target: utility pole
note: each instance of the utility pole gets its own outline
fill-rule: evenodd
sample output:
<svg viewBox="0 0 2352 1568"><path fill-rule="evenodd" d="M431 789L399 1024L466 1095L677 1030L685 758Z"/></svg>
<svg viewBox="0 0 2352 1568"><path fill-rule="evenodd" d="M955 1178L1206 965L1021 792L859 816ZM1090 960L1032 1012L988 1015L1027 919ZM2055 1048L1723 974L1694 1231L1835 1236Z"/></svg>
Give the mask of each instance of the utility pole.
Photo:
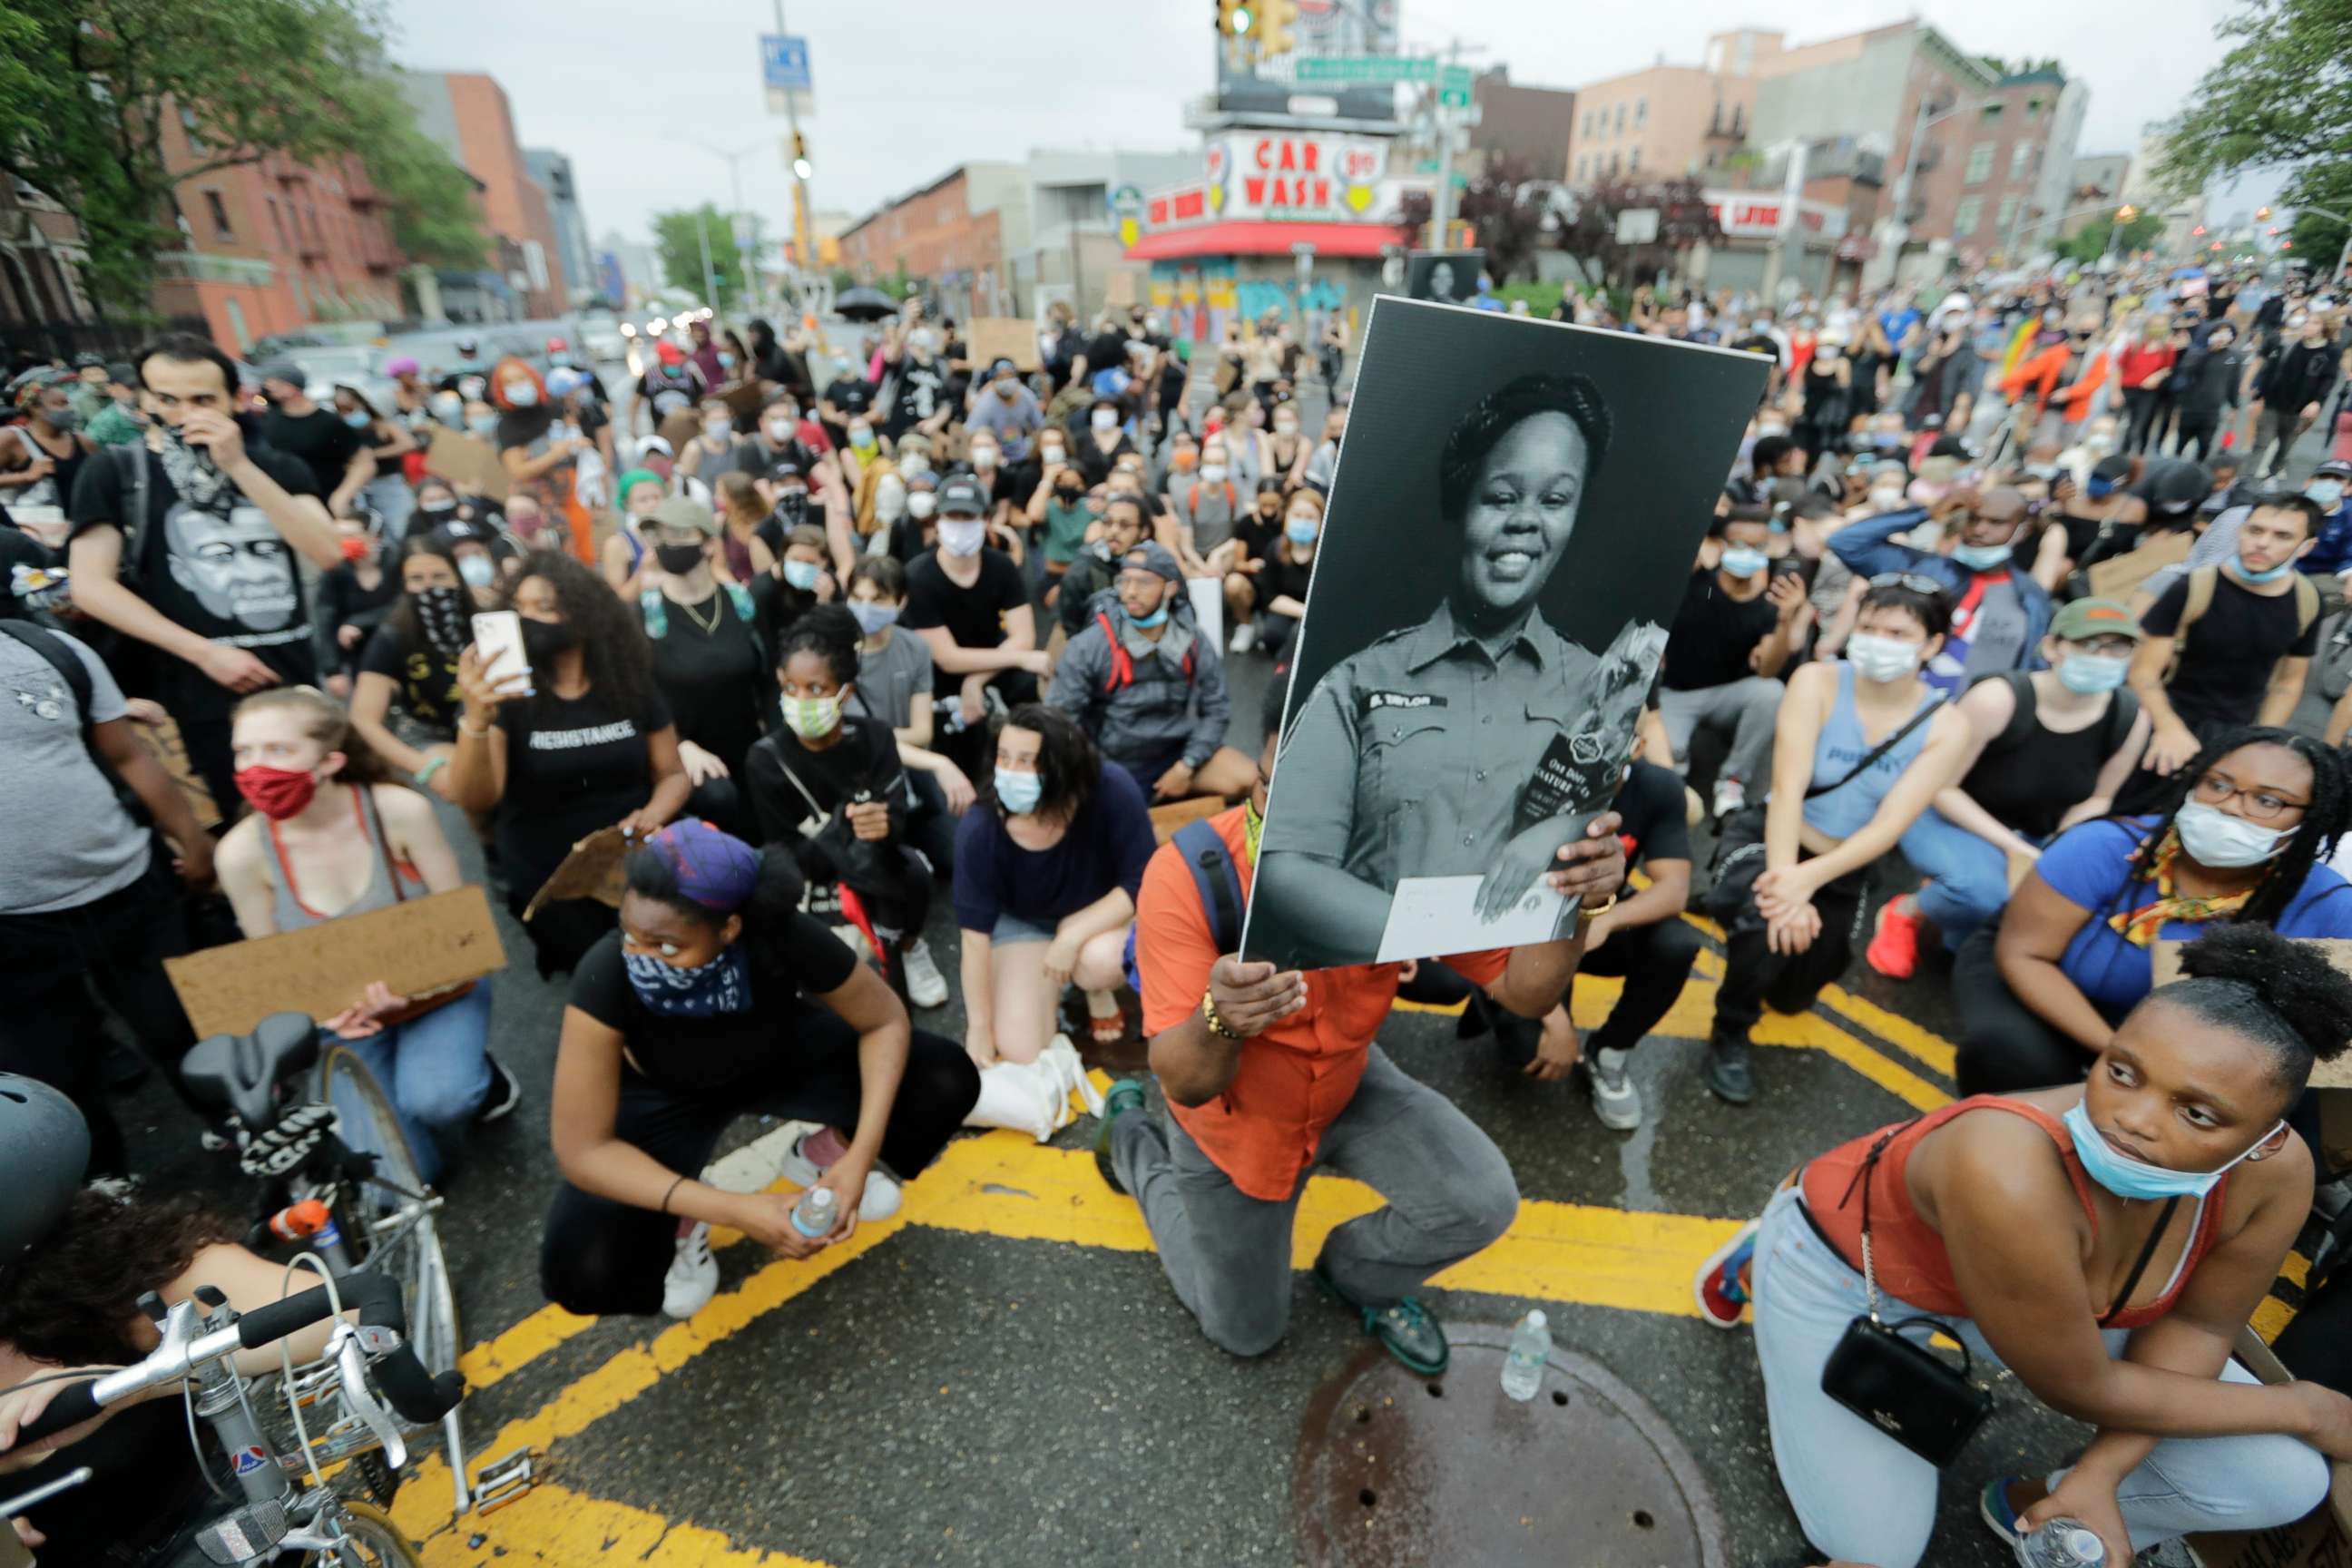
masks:
<svg viewBox="0 0 2352 1568"><path fill-rule="evenodd" d="M705 300L714 310L718 302L715 277L707 231L707 204L696 211L697 226L705 286Z"/></svg>
<svg viewBox="0 0 2352 1568"><path fill-rule="evenodd" d="M1454 207L1453 172L1454 151L1454 125L1444 108L1442 81L1431 83L1431 104L1439 139L1440 155L1438 187L1433 205L1433 234L1429 244L1432 249L1447 249ZM1457 61L1463 46L1457 37L1447 47L1444 62L1450 66Z"/></svg>
<svg viewBox="0 0 2352 1568"><path fill-rule="evenodd" d="M793 95L788 89L785 95L788 129L793 147L793 171L794 178L794 240L799 267L805 272L814 274L817 266L812 241L812 213L809 187L810 161L805 157ZM777 36L787 37L783 0L772 0Z"/></svg>

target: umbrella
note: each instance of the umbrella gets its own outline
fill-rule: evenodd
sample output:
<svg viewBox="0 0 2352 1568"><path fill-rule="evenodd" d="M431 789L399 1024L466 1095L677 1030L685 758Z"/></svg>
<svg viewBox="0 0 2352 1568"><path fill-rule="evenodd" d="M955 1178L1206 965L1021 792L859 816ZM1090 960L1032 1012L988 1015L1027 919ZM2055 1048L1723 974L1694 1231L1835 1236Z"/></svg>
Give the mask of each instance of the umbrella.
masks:
<svg viewBox="0 0 2352 1568"><path fill-rule="evenodd" d="M897 315L900 309L899 302L876 289L861 286L848 289L835 299L833 307L835 313L849 320L876 321Z"/></svg>

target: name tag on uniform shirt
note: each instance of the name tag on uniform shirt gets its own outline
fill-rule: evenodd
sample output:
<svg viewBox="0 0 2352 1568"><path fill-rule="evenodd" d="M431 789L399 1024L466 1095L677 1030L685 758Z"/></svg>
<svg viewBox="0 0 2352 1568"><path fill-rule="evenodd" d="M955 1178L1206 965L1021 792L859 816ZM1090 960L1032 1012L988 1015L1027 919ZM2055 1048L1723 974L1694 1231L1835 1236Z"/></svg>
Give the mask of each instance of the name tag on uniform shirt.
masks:
<svg viewBox="0 0 2352 1568"><path fill-rule="evenodd" d="M1362 708L1367 713L1382 710L1401 710L1443 708L1448 705L1447 698L1435 694L1373 690L1361 694Z"/></svg>

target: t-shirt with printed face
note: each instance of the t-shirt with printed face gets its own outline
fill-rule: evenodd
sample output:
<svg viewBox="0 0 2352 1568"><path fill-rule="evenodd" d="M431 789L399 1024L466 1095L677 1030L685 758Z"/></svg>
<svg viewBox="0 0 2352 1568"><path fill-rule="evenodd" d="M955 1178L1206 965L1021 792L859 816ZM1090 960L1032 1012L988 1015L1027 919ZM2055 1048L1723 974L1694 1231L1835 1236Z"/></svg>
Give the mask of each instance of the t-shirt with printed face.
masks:
<svg viewBox="0 0 2352 1568"><path fill-rule="evenodd" d="M506 786L495 816L497 840L510 890L526 900L564 859L576 841L616 823L646 805L653 785L647 737L674 724L670 710L658 692L650 694L642 711L625 713L594 689L577 699L561 699L550 692L502 704L494 718L506 735Z"/></svg>
<svg viewBox="0 0 2352 1568"><path fill-rule="evenodd" d="M892 400L886 430L894 439L913 426L934 416L948 401L948 381L943 363L937 359L919 364L909 353L891 372Z"/></svg>
<svg viewBox="0 0 2352 1568"><path fill-rule="evenodd" d="M140 452L148 468L149 517L138 526L135 544L127 543L120 575L164 617L212 642L250 652L271 668L285 685L315 684L318 679L309 611L300 589L296 554L260 508L226 483L208 506L180 496L154 452ZM157 698L183 722L226 716L236 696L182 660L158 654ZM131 499L124 495L122 470L116 461L88 463L78 479L71 510L75 535L100 526L120 526ZM248 457L291 494L316 496L316 484L307 465L267 447L250 447Z"/></svg>

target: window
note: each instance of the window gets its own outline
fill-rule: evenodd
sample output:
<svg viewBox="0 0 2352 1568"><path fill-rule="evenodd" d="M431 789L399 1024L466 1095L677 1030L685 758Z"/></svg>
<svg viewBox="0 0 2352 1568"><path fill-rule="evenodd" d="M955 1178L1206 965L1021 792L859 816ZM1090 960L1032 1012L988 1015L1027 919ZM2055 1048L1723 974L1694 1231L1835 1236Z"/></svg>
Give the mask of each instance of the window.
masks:
<svg viewBox="0 0 2352 1568"><path fill-rule="evenodd" d="M191 108L184 105L179 109L179 118L189 151L194 154L202 156L207 153L208 148L198 132L196 116Z"/></svg>
<svg viewBox="0 0 2352 1568"><path fill-rule="evenodd" d="M1633 124L1637 129L1646 124L1647 103L1646 96L1637 100Z"/></svg>
<svg viewBox="0 0 2352 1568"><path fill-rule="evenodd" d="M1994 143L1988 142L1975 144L1971 149L1965 174L1965 184L1981 184L1990 177L1996 148Z"/></svg>
<svg viewBox="0 0 2352 1568"><path fill-rule="evenodd" d="M1580 182L1583 181L1586 177L1589 164L1589 155L1580 154L1577 159L1574 178Z"/></svg>
<svg viewBox="0 0 2352 1568"><path fill-rule="evenodd" d="M2030 171L2035 149L2034 144L2029 142L2021 142L2012 148L2008 178L2012 182L2026 178Z"/></svg>
<svg viewBox="0 0 2352 1568"><path fill-rule="evenodd" d="M1981 215L1981 199L1972 196L1964 198L1958 204L1954 224L1954 233L1957 237L1974 234L1978 228Z"/></svg>
<svg viewBox="0 0 2352 1568"><path fill-rule="evenodd" d="M1614 130L1621 133L1625 130L1627 121L1627 105L1622 101L1616 105L1614 120Z"/></svg>
<svg viewBox="0 0 2352 1568"><path fill-rule="evenodd" d="M2006 196L2001 199L1998 210L1997 226L2003 235L2007 234L2015 217L2020 200L2014 196Z"/></svg>
<svg viewBox="0 0 2352 1568"><path fill-rule="evenodd" d="M227 210L218 191L207 189L204 193L207 212L218 238L234 240L235 235Z"/></svg>
<svg viewBox="0 0 2352 1568"><path fill-rule="evenodd" d="M1638 173L1641 166L1641 147L1637 144L1630 151L1627 166L1630 173Z"/></svg>
<svg viewBox="0 0 2352 1568"><path fill-rule="evenodd" d="M2001 104L1996 102L1984 105L1981 110L1981 120L1988 124L1997 122L2002 115L2003 108Z"/></svg>
<svg viewBox="0 0 2352 1568"><path fill-rule="evenodd" d="M276 196L267 196L266 201L279 247L283 248L288 245L288 237L279 204Z"/></svg>
<svg viewBox="0 0 2352 1568"><path fill-rule="evenodd" d="M2030 122L2040 118L2043 106L2043 101L2039 99L2032 99L2028 100L2026 107L2026 117Z"/></svg>

